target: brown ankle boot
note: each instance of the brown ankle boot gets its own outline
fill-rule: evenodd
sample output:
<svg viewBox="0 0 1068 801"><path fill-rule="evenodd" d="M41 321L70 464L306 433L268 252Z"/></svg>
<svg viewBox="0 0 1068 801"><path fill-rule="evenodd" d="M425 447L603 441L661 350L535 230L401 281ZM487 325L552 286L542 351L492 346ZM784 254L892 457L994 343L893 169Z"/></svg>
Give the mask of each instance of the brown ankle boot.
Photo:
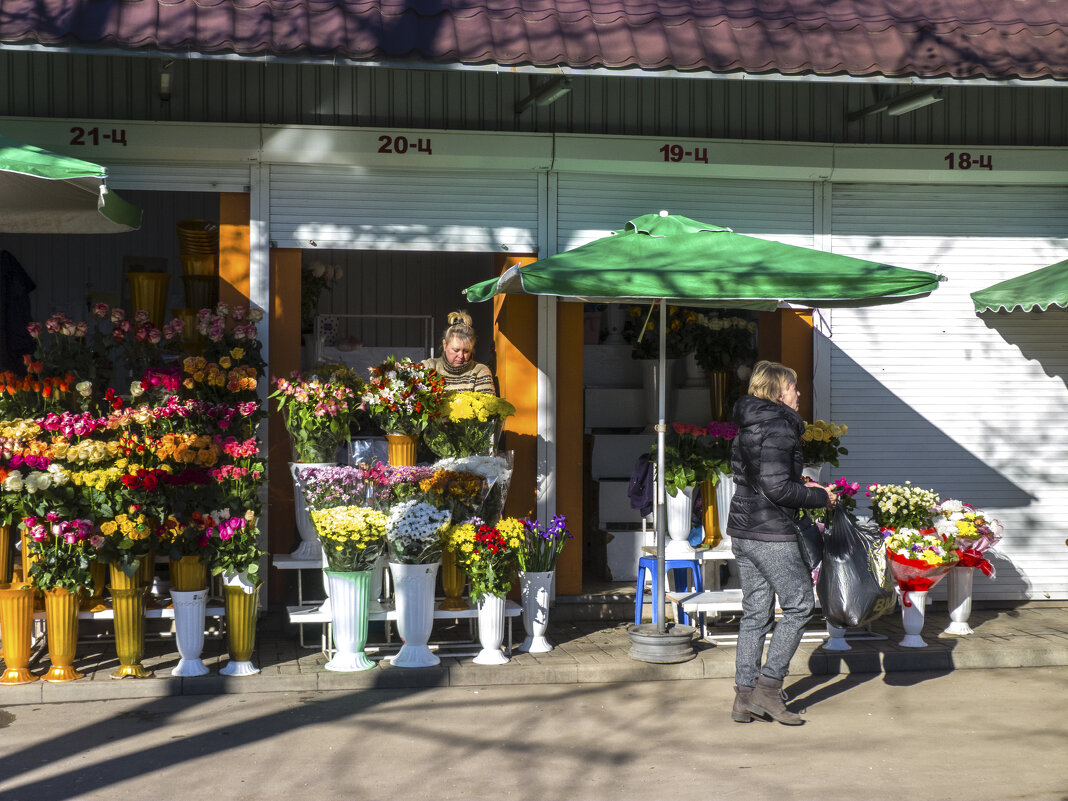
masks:
<svg viewBox="0 0 1068 801"><path fill-rule="evenodd" d="M736 694L731 714L732 719L736 722L745 723L752 721L752 714L747 706L753 692L754 688L740 685L735 685L734 689Z"/></svg>
<svg viewBox="0 0 1068 801"><path fill-rule="evenodd" d="M748 710L755 714L769 716L778 722L785 725L801 725L805 722L799 715L786 709L784 702L784 694L782 690L782 680L776 680L761 674L757 680L755 688L747 703Z"/></svg>

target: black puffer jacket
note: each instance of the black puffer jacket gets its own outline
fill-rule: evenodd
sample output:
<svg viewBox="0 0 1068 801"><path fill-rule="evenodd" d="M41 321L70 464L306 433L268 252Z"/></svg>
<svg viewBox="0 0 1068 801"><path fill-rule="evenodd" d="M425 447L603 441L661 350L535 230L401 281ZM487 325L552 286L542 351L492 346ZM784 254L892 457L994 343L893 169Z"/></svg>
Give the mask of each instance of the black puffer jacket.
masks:
<svg viewBox="0 0 1068 801"><path fill-rule="evenodd" d="M795 539L796 531L788 518L795 517L798 509L824 507L828 496L822 489L805 486L801 479L803 468L801 441L804 424L799 414L787 406L747 394L736 402L732 414L733 420L739 427L739 432L733 443L731 460L733 473L737 488L730 509L727 532L732 537L765 541L789 541ZM753 481L758 481L766 499L753 487Z"/></svg>

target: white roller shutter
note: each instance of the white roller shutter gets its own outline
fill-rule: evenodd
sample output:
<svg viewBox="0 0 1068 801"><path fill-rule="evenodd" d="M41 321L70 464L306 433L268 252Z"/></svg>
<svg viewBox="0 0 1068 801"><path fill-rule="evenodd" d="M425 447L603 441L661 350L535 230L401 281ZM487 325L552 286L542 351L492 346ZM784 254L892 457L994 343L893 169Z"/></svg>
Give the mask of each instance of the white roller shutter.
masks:
<svg viewBox="0 0 1068 801"><path fill-rule="evenodd" d="M836 252L944 274L949 280L928 298L898 305L833 312L831 343L831 419L850 426L845 444L850 452L835 472L865 484L911 482L982 507L1006 525L995 581L976 575L976 599L1068 598L1068 519L1062 509L1068 493L1068 432L1062 424L1068 404L1068 311L975 315L969 292L1063 259L1068 249L1068 189L1056 187L950 187L882 185L834 185L831 241ZM944 586L934 592L944 598Z"/></svg>
<svg viewBox="0 0 1068 801"><path fill-rule="evenodd" d="M270 237L277 247L379 250L498 252L537 252L538 210L538 181L536 172L517 173L377 170L358 167L308 167L273 165L270 170Z"/></svg>
<svg viewBox="0 0 1068 801"><path fill-rule="evenodd" d="M665 210L703 222L727 226L740 233L777 239L795 245L812 246L814 226L813 184L809 182L725 180L565 173L560 175L558 185L557 252L572 249L623 227L633 217Z"/></svg>
<svg viewBox="0 0 1068 801"><path fill-rule="evenodd" d="M183 192L248 192L250 185L250 165L212 165L208 166L148 165L115 164L108 167L107 185L116 190L178 191Z"/></svg>

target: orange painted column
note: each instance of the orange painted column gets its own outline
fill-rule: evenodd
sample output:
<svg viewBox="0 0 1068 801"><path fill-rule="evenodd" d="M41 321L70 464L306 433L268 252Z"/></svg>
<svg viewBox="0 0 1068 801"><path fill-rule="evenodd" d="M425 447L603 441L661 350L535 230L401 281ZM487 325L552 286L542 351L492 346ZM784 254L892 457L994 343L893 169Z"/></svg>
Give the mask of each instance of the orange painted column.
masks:
<svg viewBox="0 0 1068 801"><path fill-rule="evenodd" d="M219 197L220 212L219 261L220 284L219 299L231 305L248 305L250 288L250 195L246 193L222 193Z"/></svg>
<svg viewBox="0 0 1068 801"><path fill-rule="evenodd" d="M584 407L584 356L583 304L578 302L559 302L557 308L556 475L556 513L566 515L569 529L574 537L563 550L557 569L556 586L558 594L575 595L582 592L584 511L583 503Z"/></svg>
<svg viewBox="0 0 1068 801"><path fill-rule="evenodd" d="M758 325L758 354L760 359L777 361L795 370L798 376L798 387L801 392L799 411L804 420L811 421L813 410L813 382L814 360L813 355L814 341L813 312L809 310L780 309L774 312L760 313Z"/></svg>
<svg viewBox="0 0 1068 801"><path fill-rule="evenodd" d="M270 254L269 364L269 379L288 375L300 366L301 251L297 249L271 249ZM296 530L293 485L288 466L291 456L289 437L281 414L273 408L269 412L268 491L268 551L272 554L286 554L293 550ZM285 599L285 575L272 567L268 585L269 602L277 603Z"/></svg>
<svg viewBox="0 0 1068 801"><path fill-rule="evenodd" d="M500 394L515 406L516 414L507 419L502 439L502 449L514 451L514 468L504 515L518 517L533 516L536 512L537 440L537 385L538 381L537 358L538 347L537 298L532 296L507 295L494 297L494 341L497 365L497 376ZM498 254L495 258L494 271L498 273L517 263L527 264L537 260L535 255Z"/></svg>

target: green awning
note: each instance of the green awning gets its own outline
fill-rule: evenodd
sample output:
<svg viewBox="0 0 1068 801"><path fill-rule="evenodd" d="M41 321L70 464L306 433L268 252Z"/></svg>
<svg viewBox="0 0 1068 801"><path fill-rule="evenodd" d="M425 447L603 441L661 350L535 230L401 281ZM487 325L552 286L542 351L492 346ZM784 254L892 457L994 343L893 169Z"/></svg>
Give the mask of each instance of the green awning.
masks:
<svg viewBox="0 0 1068 801"><path fill-rule="evenodd" d="M809 307L861 306L891 303L926 295L936 289L941 279L939 275L733 233L729 229L674 215L648 214L628 222L624 229L575 249L506 271L502 276L473 285L464 291L469 301L484 301L499 293L549 295L592 301L652 302L660 299L691 305L773 310L783 303Z"/></svg>
<svg viewBox="0 0 1068 801"><path fill-rule="evenodd" d="M141 222L141 211L108 189L106 185L107 169L93 163L61 155L0 136L0 233L118 233L139 229Z"/></svg>
<svg viewBox="0 0 1068 801"><path fill-rule="evenodd" d="M1068 259L1020 276L1000 282L982 290L971 293L976 312L993 311L1012 311L1017 308L1027 311L1038 309L1045 312L1050 306L1068 309Z"/></svg>

